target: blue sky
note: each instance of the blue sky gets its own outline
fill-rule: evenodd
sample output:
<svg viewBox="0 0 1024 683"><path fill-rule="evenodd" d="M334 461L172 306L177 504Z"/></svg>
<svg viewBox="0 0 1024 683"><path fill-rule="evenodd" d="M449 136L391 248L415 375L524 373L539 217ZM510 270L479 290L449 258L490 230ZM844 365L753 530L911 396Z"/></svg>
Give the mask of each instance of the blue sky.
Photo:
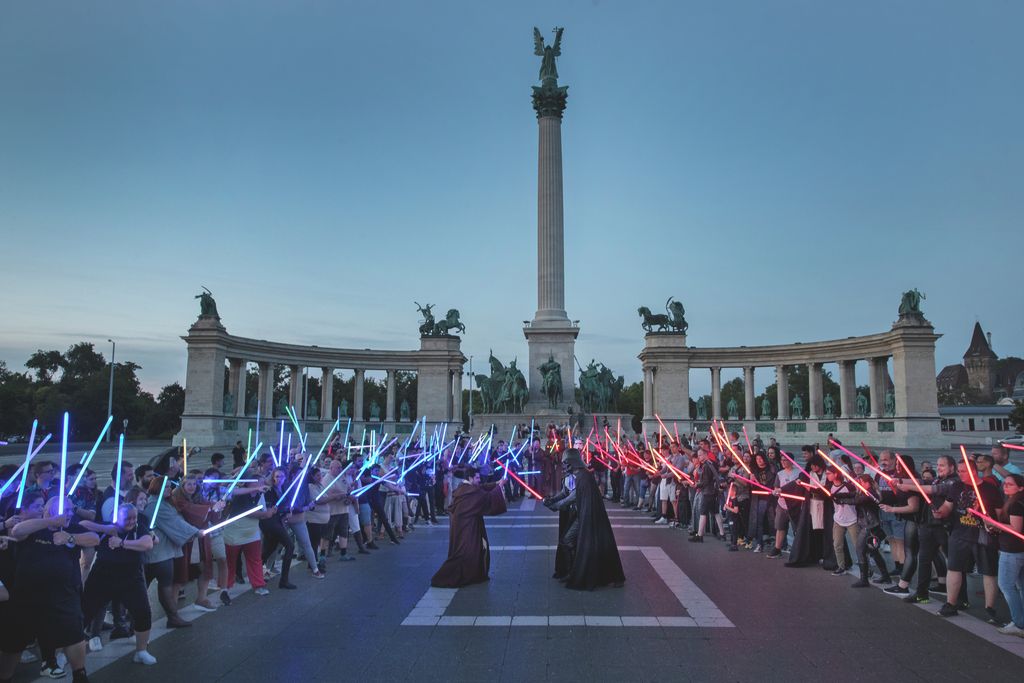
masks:
<svg viewBox="0 0 1024 683"><path fill-rule="evenodd" d="M5 247L0 358L17 369L34 349L116 338L119 357L137 361L147 389L185 378L183 335L199 310L193 298L203 284L213 289L225 325L232 334L326 346L414 348L418 318L413 299L463 311L466 355L527 358L521 325L535 310L536 122L529 100L540 62L532 53L532 27L566 26L559 72L571 95L563 124L568 310L582 325L576 355L601 360L631 381L640 379L638 305L659 309L671 294L685 303L692 345L754 345L836 338L885 331L895 318L901 291L916 286L928 295L923 310L940 333L937 366L960 360L976 318L993 334L996 353L1024 355L1024 323L1019 316L1020 224L1024 209L1024 93L1020 87L1024 6L1013 2L311 2L40 2L0 6L0 229ZM695 395L710 384L704 374L691 379Z"/></svg>

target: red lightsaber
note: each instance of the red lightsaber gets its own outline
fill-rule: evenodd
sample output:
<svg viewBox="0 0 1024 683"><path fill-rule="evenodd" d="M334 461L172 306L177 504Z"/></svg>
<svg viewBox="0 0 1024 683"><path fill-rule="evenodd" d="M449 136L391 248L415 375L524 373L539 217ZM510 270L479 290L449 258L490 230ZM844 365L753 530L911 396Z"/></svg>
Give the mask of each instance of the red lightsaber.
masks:
<svg viewBox="0 0 1024 683"><path fill-rule="evenodd" d="M971 482L976 495L977 501L983 514L987 514L986 507L982 498L976 478L973 464L968 457L964 445L961 445L960 448L965 465L968 471Z"/></svg>
<svg viewBox="0 0 1024 683"><path fill-rule="evenodd" d="M728 439L723 439L729 451L733 456L736 460L743 468L747 473L752 475L752 471L750 469L742 459L736 452L732 446Z"/></svg>
<svg viewBox="0 0 1024 683"><path fill-rule="evenodd" d="M894 479L890 476L883 472L875 466L833 440L829 442L838 448L861 463L866 467L870 469L886 480L886 481L891 483Z"/></svg>
<svg viewBox="0 0 1024 683"><path fill-rule="evenodd" d="M806 500L805 497L797 496L792 494L780 493L779 496L791 499L802 501ZM773 495L773 492L769 491L756 490L751 492L754 495L765 495L763 496Z"/></svg>
<svg viewBox="0 0 1024 683"><path fill-rule="evenodd" d="M917 479L898 453L896 453L896 459L910 478L913 483L928 505L932 504L930 497L926 494Z"/></svg>
<svg viewBox="0 0 1024 683"><path fill-rule="evenodd" d="M818 453L823 457L845 477L849 481L853 484L866 495L875 500L875 498L865 487L844 469L836 464L831 458L820 449L818 449Z"/></svg>
<svg viewBox="0 0 1024 683"><path fill-rule="evenodd" d="M513 472L503 463L496 461L496 463L504 469L506 473L523 486L525 490L534 496L537 500L543 500L544 497L534 490L529 485Z"/></svg>
<svg viewBox="0 0 1024 683"><path fill-rule="evenodd" d="M1024 540L1024 534L1021 533L1008 526L996 521L990 517L971 508L967 511L988 523L1000 529L1013 535L1022 540Z"/></svg>
<svg viewBox="0 0 1024 683"><path fill-rule="evenodd" d="M748 450L753 454L753 450L752 445L746 430L745 425L742 428L743 434L748 446Z"/></svg>
<svg viewBox="0 0 1024 683"><path fill-rule="evenodd" d="M863 441L861 445L864 450L866 455L870 458L873 463L877 466L878 462L873 454Z"/></svg>
<svg viewBox="0 0 1024 683"><path fill-rule="evenodd" d="M806 470L802 467L787 453L780 448L779 450L782 455L788 460L813 483L828 496L832 494ZM810 489L810 486L806 487Z"/></svg>
<svg viewBox="0 0 1024 683"><path fill-rule="evenodd" d="M1024 446L1016 445L1015 444L1001 443L999 445L1005 448L1016 450L1024 451Z"/></svg>

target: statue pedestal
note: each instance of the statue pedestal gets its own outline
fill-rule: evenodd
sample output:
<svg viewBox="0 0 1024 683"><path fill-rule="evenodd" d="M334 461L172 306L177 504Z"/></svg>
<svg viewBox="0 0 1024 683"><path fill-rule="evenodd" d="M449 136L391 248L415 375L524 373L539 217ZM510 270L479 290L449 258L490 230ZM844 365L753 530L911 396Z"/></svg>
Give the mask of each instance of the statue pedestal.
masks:
<svg viewBox="0 0 1024 683"><path fill-rule="evenodd" d="M528 375L529 397L523 414L534 414L567 415L570 407L577 411L573 378L576 372L574 349L575 341L579 333L579 327L574 326L567 320L536 320L523 328L524 335L528 343L529 353L529 371ZM543 379L539 367L552 358L560 365L562 382L562 399L556 408L549 407L548 399L543 393Z"/></svg>

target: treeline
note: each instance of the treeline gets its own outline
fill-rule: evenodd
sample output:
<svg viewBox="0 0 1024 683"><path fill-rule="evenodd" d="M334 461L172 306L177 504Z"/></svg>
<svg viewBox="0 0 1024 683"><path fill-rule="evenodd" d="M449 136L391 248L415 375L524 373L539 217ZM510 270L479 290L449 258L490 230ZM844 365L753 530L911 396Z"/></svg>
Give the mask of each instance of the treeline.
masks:
<svg viewBox="0 0 1024 683"><path fill-rule="evenodd" d="M82 342L70 346L65 352L53 350L38 350L25 362L26 372L11 370L0 360L0 435L27 435L34 418L39 420L41 429L58 435L64 411L69 411L72 417L72 440L95 439L106 421L111 366L103 355L96 351L92 343ZM178 382L165 386L156 397L142 390L137 375L140 366L130 361L115 363L113 375L112 434L121 433L124 419L128 420L127 437L168 438L180 429L180 417L183 411L185 390Z"/></svg>

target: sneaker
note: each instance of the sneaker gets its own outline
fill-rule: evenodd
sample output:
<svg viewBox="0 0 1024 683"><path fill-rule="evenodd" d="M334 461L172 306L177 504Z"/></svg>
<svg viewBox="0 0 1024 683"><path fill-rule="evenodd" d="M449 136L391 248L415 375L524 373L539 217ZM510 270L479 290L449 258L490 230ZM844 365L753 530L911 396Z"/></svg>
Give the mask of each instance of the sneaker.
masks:
<svg viewBox="0 0 1024 683"><path fill-rule="evenodd" d="M693 535L688 538L689 542L699 543L703 543L703 536L697 535Z"/></svg>
<svg viewBox="0 0 1024 683"><path fill-rule="evenodd" d="M338 560L341 562L349 562L354 561L357 559L356 558L346 554L347 555L343 555L339 556ZM365 551L360 551L363 552L367 552Z"/></svg>
<svg viewBox="0 0 1024 683"><path fill-rule="evenodd" d="M668 522L667 518L663 517L659 517L654 523L654 524L659 525L664 525L668 524Z"/></svg>
<svg viewBox="0 0 1024 683"><path fill-rule="evenodd" d="M890 575L885 575L872 579L872 583L881 585L894 583Z"/></svg>
<svg viewBox="0 0 1024 683"><path fill-rule="evenodd" d="M835 576L841 576L847 574L847 570L841 567L837 567L836 569L832 571L832 575Z"/></svg>
<svg viewBox="0 0 1024 683"><path fill-rule="evenodd" d="M28 649L22 651L20 659L20 664L36 662L38 658L34 652Z"/></svg>
<svg viewBox="0 0 1024 683"><path fill-rule="evenodd" d="M944 603L938 612L939 616L946 617L952 617L958 615L958 611L957 607L953 605L948 603Z"/></svg>
<svg viewBox="0 0 1024 683"><path fill-rule="evenodd" d="M1019 628L1012 622L1001 628L997 629L1000 634L1007 635L1011 635L1024 638L1024 629Z"/></svg>
<svg viewBox="0 0 1024 683"><path fill-rule="evenodd" d="M319 570L311 573L311 576L316 579L323 579L325 578L325 574L319 571Z"/></svg>
<svg viewBox="0 0 1024 683"><path fill-rule="evenodd" d="M400 545L400 541L398 540L389 540L389 543L392 545Z"/></svg>
<svg viewBox="0 0 1024 683"><path fill-rule="evenodd" d="M947 593L945 584L932 583L929 587L928 592L931 593L944 596Z"/></svg>
<svg viewBox="0 0 1024 683"><path fill-rule="evenodd" d="M774 548L767 554L767 558L774 559L780 557L782 553L778 548Z"/></svg>
<svg viewBox="0 0 1024 683"><path fill-rule="evenodd" d="M157 659L147 651L143 650L141 651L136 651L132 660L133 662L145 665L154 665L157 663Z"/></svg>
<svg viewBox="0 0 1024 683"><path fill-rule="evenodd" d="M272 578L273 576L269 569L265 568L264 568L263 572L263 576L264 580L268 580Z"/></svg>
<svg viewBox="0 0 1024 683"><path fill-rule="evenodd" d="M883 589L883 592L892 595L909 595L909 587L901 587L897 584Z"/></svg>
<svg viewBox="0 0 1024 683"><path fill-rule="evenodd" d="M40 670L40 676L53 678L56 679L62 678L66 676L66 671L55 663L51 664L44 663Z"/></svg>
<svg viewBox="0 0 1024 683"><path fill-rule="evenodd" d="M87 646L89 652L97 652L102 651L103 647L102 641L100 637L96 636L89 639Z"/></svg>
<svg viewBox="0 0 1024 683"><path fill-rule="evenodd" d="M196 601L194 604L194 607L199 610L207 613L216 611L216 607L212 603Z"/></svg>
<svg viewBox="0 0 1024 683"><path fill-rule="evenodd" d="M279 586L279 589L294 590L298 587L291 583L279 583L278 588Z"/></svg>
<svg viewBox="0 0 1024 683"><path fill-rule="evenodd" d="M226 590L222 590L220 594L219 598L221 602L224 606L230 606L232 601L230 596Z"/></svg>
<svg viewBox="0 0 1024 683"><path fill-rule="evenodd" d="M987 616L986 621L987 623L999 626L1000 627L1004 626L1006 622L1000 619L995 609L991 607L986 607L985 610Z"/></svg>
<svg viewBox="0 0 1024 683"><path fill-rule="evenodd" d="M902 599L904 603L913 604L929 604L932 600L926 596L920 596L915 593L907 596Z"/></svg>
<svg viewBox="0 0 1024 683"><path fill-rule="evenodd" d="M270 594L270 591L265 587L261 587L254 590L255 594L259 596L266 596Z"/></svg>
<svg viewBox="0 0 1024 683"><path fill-rule="evenodd" d="M759 543L753 550L754 553L761 553L762 551L762 547Z"/></svg>
<svg viewBox="0 0 1024 683"><path fill-rule="evenodd" d="M366 544L366 548L373 550L378 550L380 549L378 545L374 542L373 542Z"/></svg>
<svg viewBox="0 0 1024 683"><path fill-rule="evenodd" d="M188 628L192 626L191 622L187 621L183 619L179 616L173 617L168 617L167 622L167 628Z"/></svg>
<svg viewBox="0 0 1024 683"><path fill-rule="evenodd" d="M118 627L113 630L109 636L109 640L111 641L119 639L125 639L134 636L134 632L131 628Z"/></svg>

